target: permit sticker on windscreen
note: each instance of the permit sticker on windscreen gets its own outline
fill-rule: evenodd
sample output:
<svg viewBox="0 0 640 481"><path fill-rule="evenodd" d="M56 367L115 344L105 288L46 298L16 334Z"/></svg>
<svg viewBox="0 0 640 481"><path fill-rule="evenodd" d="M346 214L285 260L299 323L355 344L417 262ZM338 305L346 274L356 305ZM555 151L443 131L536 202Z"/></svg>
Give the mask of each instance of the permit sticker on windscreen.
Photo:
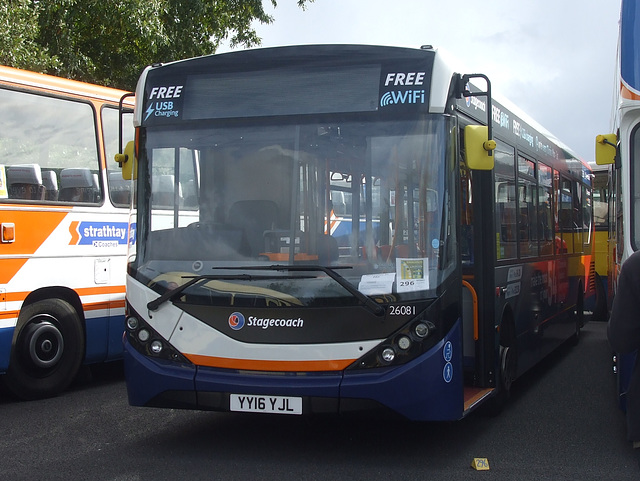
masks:
<svg viewBox="0 0 640 481"><path fill-rule="evenodd" d="M388 294L392 292L393 285L396 275L395 273L385 273L379 274L363 275L358 286L359 291L366 295L375 295Z"/></svg>
<svg viewBox="0 0 640 481"><path fill-rule="evenodd" d="M429 290L428 269L428 258L397 258L396 262L397 288L397 293L422 290Z"/></svg>

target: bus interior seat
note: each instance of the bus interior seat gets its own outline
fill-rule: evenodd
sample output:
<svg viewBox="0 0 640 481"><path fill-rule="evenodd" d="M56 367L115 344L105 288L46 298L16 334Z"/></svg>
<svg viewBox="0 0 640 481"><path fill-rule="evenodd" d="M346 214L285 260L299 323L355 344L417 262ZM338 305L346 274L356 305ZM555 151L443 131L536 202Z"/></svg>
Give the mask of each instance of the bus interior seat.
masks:
<svg viewBox="0 0 640 481"><path fill-rule="evenodd" d="M278 207L275 202L268 200L243 200L233 203L229 211L228 218L228 224L243 230L248 241L251 251L251 256L255 257L264 252L265 244L264 232L275 230L278 224Z"/></svg>
<svg viewBox="0 0 640 481"><path fill-rule="evenodd" d="M60 185L59 200L63 201L80 202L89 202L91 203L99 201L99 194L96 183L96 179L89 168L68 168L62 170L60 174Z"/></svg>
<svg viewBox="0 0 640 481"><path fill-rule="evenodd" d="M338 259L339 255L339 250L337 240L333 236L326 234L320 234L317 239L317 247L318 259L321 264L327 264Z"/></svg>
<svg viewBox="0 0 640 481"><path fill-rule="evenodd" d="M24 164L18 165L8 166L6 172L9 196L11 199L36 200L45 200L46 189L43 184L41 168L38 164Z"/></svg>
<svg viewBox="0 0 640 481"><path fill-rule="evenodd" d="M59 191L57 176L56 172L52 170L42 171L43 183L46 189L45 195L45 199L52 201L58 201Z"/></svg>

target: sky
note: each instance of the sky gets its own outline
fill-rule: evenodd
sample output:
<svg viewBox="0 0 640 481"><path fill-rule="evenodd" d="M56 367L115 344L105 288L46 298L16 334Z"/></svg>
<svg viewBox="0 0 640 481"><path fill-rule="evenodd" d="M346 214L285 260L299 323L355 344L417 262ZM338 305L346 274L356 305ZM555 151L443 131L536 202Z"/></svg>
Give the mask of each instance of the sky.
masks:
<svg viewBox="0 0 640 481"><path fill-rule="evenodd" d="M297 8L297 0L279 0L275 9L265 0L265 8L275 19L270 25L253 24L265 47L299 44L317 44L350 43L418 47L428 44L445 51L454 59L454 68L461 73L483 73L491 79L493 91L498 98L506 98L539 123L586 161L594 160L595 135L612 132L613 127L612 116L616 83L616 60L620 7L619 0L316 0L304 10ZM218 52L229 51L228 46L223 46Z"/></svg>

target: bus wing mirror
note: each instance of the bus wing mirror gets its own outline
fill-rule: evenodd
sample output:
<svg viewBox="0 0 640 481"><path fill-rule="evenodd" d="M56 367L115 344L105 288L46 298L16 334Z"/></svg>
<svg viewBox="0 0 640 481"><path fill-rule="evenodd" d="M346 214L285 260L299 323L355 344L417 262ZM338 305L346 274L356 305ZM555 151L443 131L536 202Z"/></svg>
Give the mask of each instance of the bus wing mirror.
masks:
<svg viewBox="0 0 640 481"><path fill-rule="evenodd" d="M609 165L614 164L617 152L617 138L616 134L605 134L596 136L595 153L596 165Z"/></svg>
<svg viewBox="0 0 640 481"><path fill-rule="evenodd" d="M124 180L137 179L137 160L135 156L135 145L134 141L129 141L126 145L123 154L119 153L115 155L115 161L118 163L122 170L122 176Z"/></svg>
<svg viewBox="0 0 640 481"><path fill-rule="evenodd" d="M494 166L494 157L493 152L496 147L496 143L493 139L489 139L489 132L487 126L473 125L467 125L464 132L465 138L465 143L466 163L468 168L474 170L492 170Z"/></svg>

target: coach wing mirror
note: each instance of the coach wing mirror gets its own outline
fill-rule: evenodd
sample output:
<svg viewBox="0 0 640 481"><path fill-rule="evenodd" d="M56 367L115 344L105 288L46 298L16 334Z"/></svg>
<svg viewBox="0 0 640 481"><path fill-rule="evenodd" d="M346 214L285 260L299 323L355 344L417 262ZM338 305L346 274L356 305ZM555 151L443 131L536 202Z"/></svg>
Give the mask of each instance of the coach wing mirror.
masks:
<svg viewBox="0 0 640 481"><path fill-rule="evenodd" d="M477 125L467 125L464 131L465 141L466 163L468 168L474 170L492 170L494 167L494 157L493 152L496 147L496 142L489 138L489 132L488 127Z"/></svg>
<svg viewBox="0 0 640 481"><path fill-rule="evenodd" d="M130 141L126 144L123 155L119 153L115 155L115 161L118 163L122 170L122 176L124 180L137 180L137 160L135 156L135 145L134 141Z"/></svg>
<svg viewBox="0 0 640 481"><path fill-rule="evenodd" d="M610 165L614 164L617 153L617 138L616 134L605 134L596 136L595 153L596 165Z"/></svg>

